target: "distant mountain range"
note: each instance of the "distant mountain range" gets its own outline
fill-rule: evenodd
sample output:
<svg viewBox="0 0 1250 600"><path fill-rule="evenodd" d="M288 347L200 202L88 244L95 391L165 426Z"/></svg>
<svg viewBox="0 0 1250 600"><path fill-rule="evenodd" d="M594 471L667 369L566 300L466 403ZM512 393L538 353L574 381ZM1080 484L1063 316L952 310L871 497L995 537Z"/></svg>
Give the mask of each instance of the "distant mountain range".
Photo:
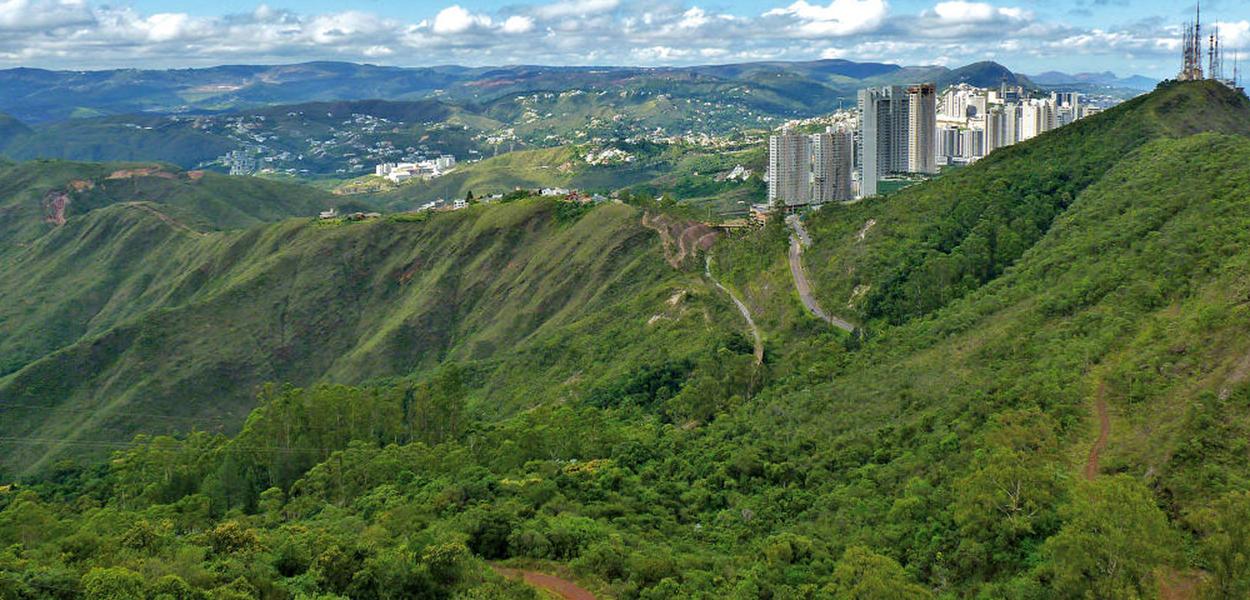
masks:
<svg viewBox="0 0 1250 600"><path fill-rule="evenodd" d="M1159 80L1137 75L1121 78L1111 72L1070 74L1053 71L1029 76L1032 81L1042 86L1055 86L1081 84L1144 91L1152 90L1158 85Z"/></svg>
<svg viewBox="0 0 1250 600"><path fill-rule="evenodd" d="M436 98L459 104L480 104L522 94L584 90L611 92L650 92L695 99L736 99L753 111L769 115L793 117L827 112L854 99L856 91L865 86L933 81L941 85L960 82L991 86L1001 83L1028 83L1028 79L994 62L982 62L954 69L940 66L904 66L882 63L860 63L844 60L821 60L804 62L762 62L675 68L510 66L474 68L455 66L408 68L334 62L318 62L271 66L226 66L198 69L152 70L56 71L26 68L0 70L0 110L29 125L75 118L142 113L207 113L307 102L374 99L400 101Z"/></svg>

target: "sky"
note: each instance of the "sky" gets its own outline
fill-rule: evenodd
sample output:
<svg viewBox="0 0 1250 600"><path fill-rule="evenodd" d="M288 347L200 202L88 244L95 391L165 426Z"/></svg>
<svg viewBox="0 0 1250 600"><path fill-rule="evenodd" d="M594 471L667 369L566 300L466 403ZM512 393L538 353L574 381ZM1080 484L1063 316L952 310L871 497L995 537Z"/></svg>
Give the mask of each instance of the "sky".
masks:
<svg viewBox="0 0 1250 600"><path fill-rule="evenodd" d="M151 0L0 0L0 67L22 66L61 69L166 68L336 60L401 66L537 64L657 66L832 58L914 65L955 66L991 59L1023 73L1112 71L1120 75L1173 76L1178 69L1182 22L1193 13L1189 0L540 0L373 0L343 1ZM1203 7L1204 23L1219 26L1228 50L1245 48L1250 63L1250 0L1208 0Z"/></svg>

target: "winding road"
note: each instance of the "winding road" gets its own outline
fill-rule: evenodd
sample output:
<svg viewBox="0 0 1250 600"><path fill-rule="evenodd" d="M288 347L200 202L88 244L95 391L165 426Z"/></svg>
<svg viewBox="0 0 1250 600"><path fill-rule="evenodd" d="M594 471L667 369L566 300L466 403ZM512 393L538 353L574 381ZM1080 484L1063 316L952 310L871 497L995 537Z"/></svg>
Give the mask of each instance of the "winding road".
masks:
<svg viewBox="0 0 1250 600"><path fill-rule="evenodd" d="M789 253L789 262L796 288L803 303L812 314L838 328L850 333L855 332L855 326L844 319L828 314L819 304L812 294L810 283L807 278L801 262L801 254L804 247L811 245L812 241L797 215L791 215L785 219L793 231Z"/></svg>
<svg viewBox="0 0 1250 600"><path fill-rule="evenodd" d="M736 306L746 321L750 329L754 339L754 350L755 360L757 365L762 364L764 353L764 348L761 334L750 313L746 305L735 295L715 278L710 271L711 257L707 256L705 260L705 274L709 280L713 282L715 286L727 294Z"/></svg>

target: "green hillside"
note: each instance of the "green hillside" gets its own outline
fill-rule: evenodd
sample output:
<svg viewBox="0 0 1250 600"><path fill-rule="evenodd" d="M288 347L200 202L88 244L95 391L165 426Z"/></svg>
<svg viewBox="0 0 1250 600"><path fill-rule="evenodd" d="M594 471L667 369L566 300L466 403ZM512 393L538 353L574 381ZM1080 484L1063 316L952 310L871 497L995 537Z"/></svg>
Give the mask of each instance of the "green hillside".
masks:
<svg viewBox="0 0 1250 600"><path fill-rule="evenodd" d="M701 284L667 266L654 234L640 225L634 208L607 205L566 224L561 207L552 201L527 201L410 221L404 218L330 227L303 218L267 227L207 234L175 226L151 211L120 204L76 217L17 252L0 269L0 287L22 301L6 305L0 321L13 334L3 336L0 400L67 411L63 418L50 419L40 410L5 422L4 434L51 439L125 439L148 428L126 415L136 412L200 418L235 429L252 406L257 385L272 381L302 385L320 381L351 383L421 372L448 360L491 361L481 376L500 368L500 387L487 385L481 393L490 410L508 412L531 403L519 390L533 388L550 393L587 386L647 358L657 347L681 354L700 347L707 326L682 321L643 331L635 327L658 312L677 287ZM573 354L585 338L621 329L616 364L565 382L585 359ZM6 452L8 466L27 465L62 448L22 448ZM533 375L521 384L502 386L511 368L525 368ZM543 344L541 359L528 344ZM74 379L55 376L70 370Z"/></svg>
<svg viewBox="0 0 1250 600"><path fill-rule="evenodd" d="M1086 188L1101 180L1121 161L1155 138L1184 136L1204 131L1250 134L1250 101L1213 82L1196 85L1176 86L1128 102L1105 113L996 152L973 167L945 176L926 186L913 186L891 197L890 202L870 201L818 215L809 222L813 235L828 242L814 247L806 262L817 283L817 293L825 303L842 307L860 320L897 323L929 313L996 278L1048 232L1056 217L1068 209ZM871 223L861 240L858 233Z"/></svg>
<svg viewBox="0 0 1250 600"><path fill-rule="evenodd" d="M0 379L8 468L36 466L0 491L0 590L17 597L62 596L535 598L537 591L505 582L491 565L531 570L571 580L600 598L1242 598L1250 591L1250 460L1250 142L1247 100L1213 83L1179 84L898 194L808 216L813 243L801 256L826 310L867 322L863 335L847 335L810 316L793 291L784 224L738 233L670 267L676 248L699 248L708 230L622 204L591 209L537 199L368 223L323 225L300 220L186 238L187 251L146 253L146 261L189 260L160 307L67 346ZM62 252L98 260L112 252L88 233L133 217L118 204L71 220L27 250L51 258ZM765 357L758 365L730 294L740 297L760 328ZM255 406L241 428L206 426ZM115 450L107 463L51 459ZM264 382L254 402L236 393Z"/></svg>

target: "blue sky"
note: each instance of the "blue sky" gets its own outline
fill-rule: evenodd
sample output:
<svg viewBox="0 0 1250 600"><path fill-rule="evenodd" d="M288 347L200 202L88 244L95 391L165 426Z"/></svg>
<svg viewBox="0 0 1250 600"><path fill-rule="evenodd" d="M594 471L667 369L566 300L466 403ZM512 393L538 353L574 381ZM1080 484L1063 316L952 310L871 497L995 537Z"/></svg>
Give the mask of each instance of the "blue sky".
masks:
<svg viewBox="0 0 1250 600"><path fill-rule="evenodd" d="M320 0L254 2L245 0L189 1L0 0L0 66L33 66L50 68L173 67L237 63L281 63L308 60L341 60L410 66L449 64L484 65L517 63L667 65L826 58L956 66L979 60L996 60L1019 72L1109 70L1124 75L1170 76L1177 68L1180 23L1193 7L1187 0L593 0L361 0L349 4ZM1250 47L1250 0L1208 0L1204 5L1205 22L1220 22L1227 48Z"/></svg>

